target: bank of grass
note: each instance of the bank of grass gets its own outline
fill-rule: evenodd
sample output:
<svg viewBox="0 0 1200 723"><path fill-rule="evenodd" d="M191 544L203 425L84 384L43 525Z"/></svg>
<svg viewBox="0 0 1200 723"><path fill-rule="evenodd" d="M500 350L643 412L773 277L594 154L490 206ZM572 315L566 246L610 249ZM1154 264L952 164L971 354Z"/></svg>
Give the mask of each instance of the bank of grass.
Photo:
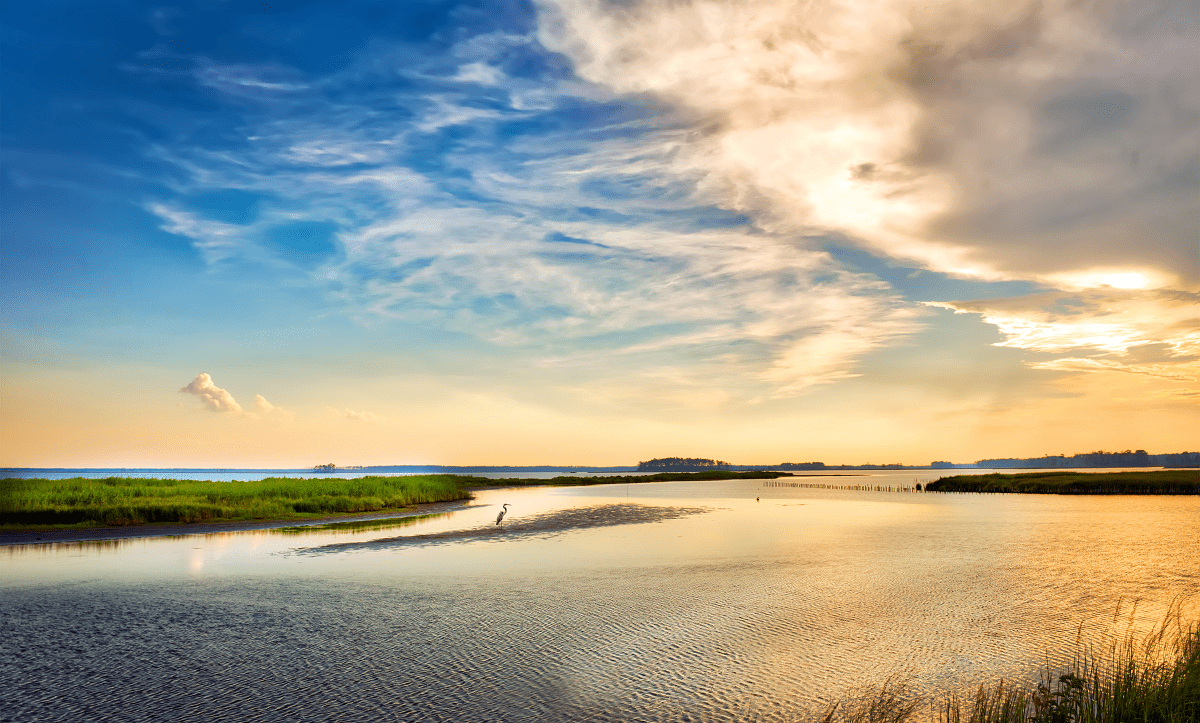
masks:
<svg viewBox="0 0 1200 723"><path fill-rule="evenodd" d="M427 475L398 477L324 478L301 479L272 478L256 481L209 481L113 477L101 479L0 479L0 530L136 525L152 523L187 523L301 519L332 515L390 511L408 508L415 504L466 499L471 497L463 482L475 479L449 475Z"/></svg>
<svg viewBox="0 0 1200 723"><path fill-rule="evenodd" d="M906 723L926 719L942 723L1195 723L1200 720L1200 625L1183 623L1176 606L1156 630L1141 640L1132 636L1104 647L1089 649L1063 670L1043 670L1039 682L1023 685L1002 681L980 685L972 696L947 695L935 700L908 695L903 685L891 682L849 703L833 705L822 719L822 723Z"/></svg>
<svg viewBox="0 0 1200 723"><path fill-rule="evenodd" d="M960 475L943 478L929 483L925 490L936 492L975 492L1053 494L1156 494L1161 495L1200 494L1200 470L1163 470L1159 471L1135 471L1104 473L1046 472L1019 474L996 473L979 475Z"/></svg>
<svg viewBox="0 0 1200 723"><path fill-rule="evenodd" d="M789 474L776 472L707 471L694 473L662 473L650 475L593 477L563 476L550 479L524 478L497 479L458 475L369 476L350 479L329 477L307 478L270 478L258 481L208 481L143 478L0 479L0 531L125 526L158 523L175 524L304 519L324 516L404 510L416 504L469 499L471 487L545 485L559 486L668 481L773 478Z"/></svg>

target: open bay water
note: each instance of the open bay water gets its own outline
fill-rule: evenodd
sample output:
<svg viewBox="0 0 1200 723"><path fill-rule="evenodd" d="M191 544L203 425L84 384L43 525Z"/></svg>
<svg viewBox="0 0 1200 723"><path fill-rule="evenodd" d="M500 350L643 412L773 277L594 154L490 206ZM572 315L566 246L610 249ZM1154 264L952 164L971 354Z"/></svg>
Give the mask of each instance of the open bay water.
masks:
<svg viewBox="0 0 1200 723"><path fill-rule="evenodd" d="M1034 676L1040 664L1065 664L1083 644L1153 627L1176 599L1194 616L1200 585L1200 497L928 494L775 487L768 480L720 481L480 490L472 503L452 512L359 528L275 530L0 547L0 717L8 720L551 721L785 721L814 719L832 702L891 678L927 694ZM924 472L905 472L781 481L907 487ZM511 505L504 529L492 524L502 502Z"/></svg>

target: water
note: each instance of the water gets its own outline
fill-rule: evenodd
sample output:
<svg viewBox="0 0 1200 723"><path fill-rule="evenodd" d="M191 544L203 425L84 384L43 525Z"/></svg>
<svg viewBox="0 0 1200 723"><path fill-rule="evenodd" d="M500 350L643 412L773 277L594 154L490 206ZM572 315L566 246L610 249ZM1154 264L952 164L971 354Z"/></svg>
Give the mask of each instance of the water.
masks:
<svg viewBox="0 0 1200 723"><path fill-rule="evenodd" d="M339 469L333 472L315 472L312 468L292 469L254 469L95 468L46 469L26 468L0 468L0 479L40 479L101 478L110 477L180 479L207 481L254 481L270 478L355 478L365 476L406 476L432 474L452 474L477 476L497 479L516 478L539 479L576 475L580 477L649 475L656 472L639 472L634 468L515 468L501 469L481 467L447 467L443 466L370 469ZM872 476L908 484L914 479L935 479L945 476L996 473L1026 473L1044 471L1035 469L970 469L938 470L870 471L838 470L826 472L806 471L794 473L803 476ZM1091 473L1120 471L1114 468L1052 470ZM1128 468L1137 471L1163 469L1162 468Z"/></svg>
<svg viewBox="0 0 1200 723"><path fill-rule="evenodd" d="M256 481L269 478L356 478L366 476L407 476L433 474L448 474L478 476L499 479L514 478L547 479L559 476L577 475L581 477L598 476L653 474L649 472L637 472L635 468L587 468L525 469L499 471L493 468L449 467L415 467L411 468L360 469L355 468L339 469L333 472L317 472L310 468L298 469L180 469L158 468L148 469L108 468L88 468L54 469L16 468L0 469L0 479L38 479L105 478L110 477L176 479L207 481Z"/></svg>
<svg viewBox="0 0 1200 723"><path fill-rule="evenodd" d="M219 720L380 721L805 721L860 687L898 676L918 691L932 692L1032 674L1040 664L1066 662L1083 641L1154 624L1171 600L1200 591L1200 498L914 494L771 487L736 481L482 490L470 506L442 515L364 529L277 530L0 548L0 718L11 720ZM907 471L823 482L907 486L924 473ZM507 530L493 524L500 503L510 503Z"/></svg>

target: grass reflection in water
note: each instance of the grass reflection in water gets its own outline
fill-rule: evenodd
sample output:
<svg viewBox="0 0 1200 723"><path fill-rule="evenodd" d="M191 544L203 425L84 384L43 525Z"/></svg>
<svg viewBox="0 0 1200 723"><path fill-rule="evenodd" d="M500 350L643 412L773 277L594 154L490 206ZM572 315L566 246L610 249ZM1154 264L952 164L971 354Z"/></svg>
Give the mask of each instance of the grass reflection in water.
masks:
<svg viewBox="0 0 1200 723"><path fill-rule="evenodd" d="M433 513L429 514L402 517L364 520L354 520L308 525L274 528L270 530L273 534L297 535L318 532L330 532L348 534L386 530L407 527L438 518L447 517L449 513Z"/></svg>

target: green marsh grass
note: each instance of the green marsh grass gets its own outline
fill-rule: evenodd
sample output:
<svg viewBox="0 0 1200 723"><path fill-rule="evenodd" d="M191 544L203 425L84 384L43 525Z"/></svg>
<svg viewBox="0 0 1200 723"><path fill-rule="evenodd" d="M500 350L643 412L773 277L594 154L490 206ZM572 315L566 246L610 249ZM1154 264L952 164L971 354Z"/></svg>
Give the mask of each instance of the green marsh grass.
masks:
<svg viewBox="0 0 1200 723"><path fill-rule="evenodd" d="M464 489L463 478L452 475L426 475L422 476L300 479L288 478L223 482L167 479L124 478L47 480L43 479L0 479L0 528L76 527L285 519L398 510L424 503L469 499L470 493Z"/></svg>
<svg viewBox="0 0 1200 723"><path fill-rule="evenodd" d="M356 478L270 478L259 481L206 481L142 478L5 479L0 481L0 530L139 525L151 523L183 523L302 519L308 517L391 511L423 503L470 499L470 488L531 485L568 486L669 481L771 478L791 475L778 472L709 471L694 473L666 473L632 476L529 478L492 478L458 475L368 476Z"/></svg>
<svg viewBox="0 0 1200 723"><path fill-rule="evenodd" d="M1044 668L1036 683L1024 684L1003 681L980 685L972 696L946 695L934 700L908 694L903 684L888 681L875 692L829 708L821 723L907 723L921 719L941 723L1197 723L1200 719L1200 624L1183 622L1179 606L1174 605L1162 624L1142 639L1132 635L1084 650L1072 663L1059 670Z"/></svg>
<svg viewBox="0 0 1200 723"><path fill-rule="evenodd" d="M1014 474L1000 473L976 475L960 475L941 478L926 485L926 492L978 492L1001 493L1068 494L1200 494L1200 470L1160 470L1156 471L1132 471L1105 473L1052 472Z"/></svg>

